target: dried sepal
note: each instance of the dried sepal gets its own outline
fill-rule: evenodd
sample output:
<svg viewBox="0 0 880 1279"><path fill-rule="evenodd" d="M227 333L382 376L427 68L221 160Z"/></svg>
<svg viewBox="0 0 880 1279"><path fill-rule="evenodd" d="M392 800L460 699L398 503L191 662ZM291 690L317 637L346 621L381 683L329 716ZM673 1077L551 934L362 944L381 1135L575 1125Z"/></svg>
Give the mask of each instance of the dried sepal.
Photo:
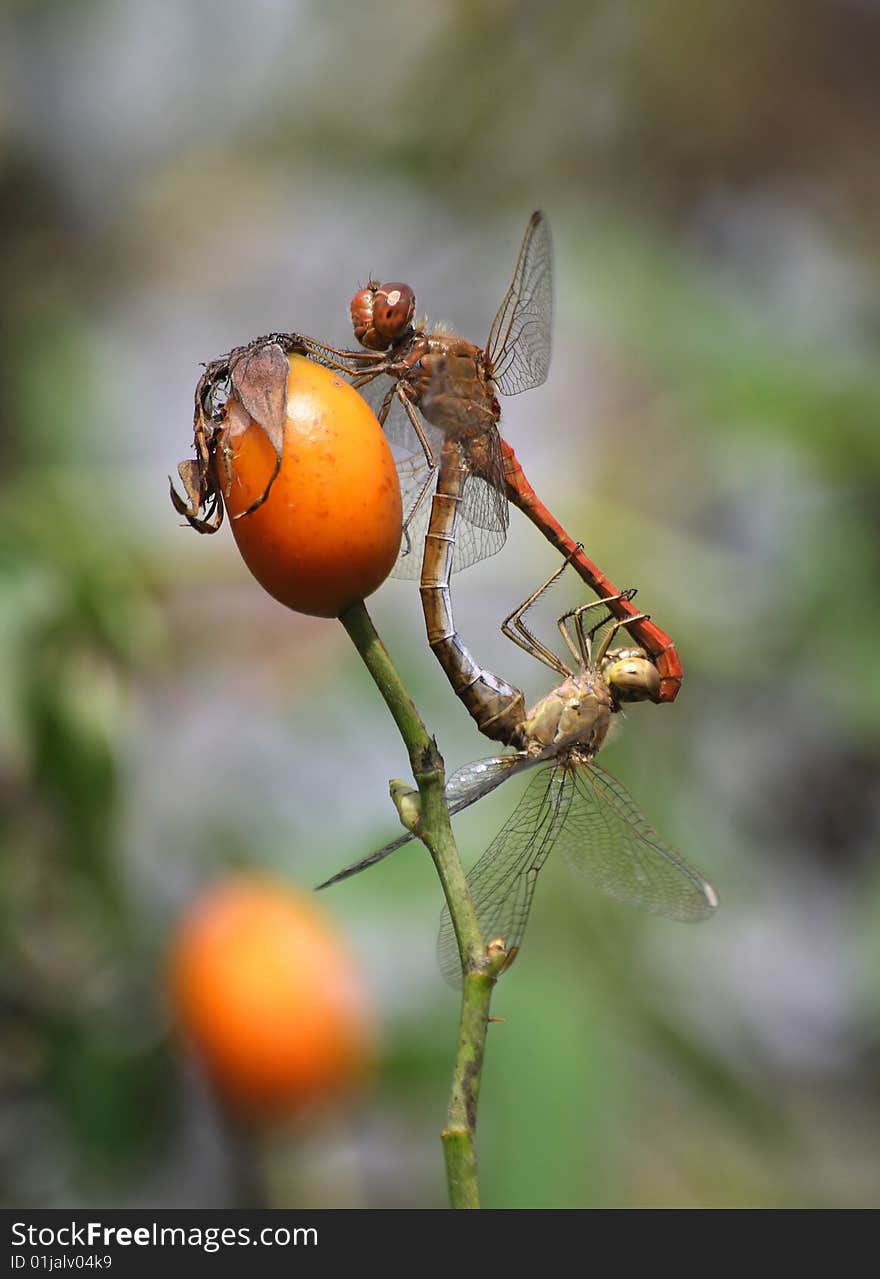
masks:
<svg viewBox="0 0 880 1279"><path fill-rule="evenodd" d="M223 497L228 499L231 491L232 479L231 459L233 455L232 442L247 431L252 423L251 417L245 408L234 398L229 398L226 402L222 424L215 429L212 436L214 467L212 473L215 483L221 486Z"/></svg>
<svg viewBox="0 0 880 1279"><path fill-rule="evenodd" d="M289 369L287 356L278 341L269 340L241 351L230 365L230 378L234 395L247 413L263 430L273 447L276 457L275 466L263 492L238 518L244 518L265 502L280 468L283 454L284 433L287 415L287 388Z"/></svg>
<svg viewBox="0 0 880 1279"><path fill-rule="evenodd" d="M221 526L223 518L223 505L218 492L213 488L203 494L200 487L199 463L191 460L182 462L177 466L187 493L187 500L183 499L175 488L173 480L169 477L169 492L171 501L176 511L199 533L208 534L216 532Z"/></svg>
<svg viewBox="0 0 880 1279"><path fill-rule="evenodd" d="M215 533L221 525L223 518L223 504L212 467L217 425L212 416L211 402L215 388L222 377L222 367L225 363L225 358L208 365L196 385L193 424L193 443L197 458L179 462L178 472L184 492L184 498L176 490L173 481L169 478L170 499L175 509L198 533Z"/></svg>
<svg viewBox="0 0 880 1279"><path fill-rule="evenodd" d="M329 368L353 375L357 368L348 362L355 353L340 351L297 333L274 333L256 339L208 363L195 389L193 440L196 457L178 464L183 497L169 480L172 505L200 533L215 533L223 521L223 497L229 494L231 483L231 442L254 422L264 431L275 452L276 464L261 496L236 518L243 518L265 502L281 466L287 410L288 354L299 353Z"/></svg>
<svg viewBox="0 0 880 1279"><path fill-rule="evenodd" d="M192 527L201 533L214 533L221 526L223 515L223 505L215 491L205 491L203 472L200 461L189 459L178 464L178 472L187 499L181 498L169 477L169 490L172 503L176 511L185 517Z"/></svg>
<svg viewBox="0 0 880 1279"><path fill-rule="evenodd" d="M288 359L278 343L273 341L254 350L247 349L231 365L230 372L232 385L238 399L250 416L262 427L278 455L282 452L287 408L287 384L289 369Z"/></svg>

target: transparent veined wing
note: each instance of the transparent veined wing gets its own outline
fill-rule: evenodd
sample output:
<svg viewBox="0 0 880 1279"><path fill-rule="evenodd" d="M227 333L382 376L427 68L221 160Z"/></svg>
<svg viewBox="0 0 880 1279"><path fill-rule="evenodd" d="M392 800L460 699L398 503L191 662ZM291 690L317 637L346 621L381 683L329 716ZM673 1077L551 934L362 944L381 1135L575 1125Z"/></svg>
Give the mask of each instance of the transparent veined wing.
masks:
<svg viewBox="0 0 880 1279"><path fill-rule="evenodd" d="M497 459L487 464L492 481L471 473L467 476L456 526L452 566L452 572L458 572L498 552L505 544L508 521L507 501L503 491L503 462L499 441ZM424 544L431 513L431 503L437 480L436 471L428 488L423 488L429 473L422 448L417 444L416 451L396 459L402 494L405 519L408 515L407 533L391 576L406 579L418 579L421 574ZM435 455L439 461L441 449L438 444ZM496 485L500 474L502 487L500 491Z"/></svg>
<svg viewBox="0 0 880 1279"><path fill-rule="evenodd" d="M682 922L695 922L710 916L719 903L715 889L651 826L623 785L596 764L570 764L574 798L558 841L559 849L571 867L609 896Z"/></svg>
<svg viewBox="0 0 880 1279"><path fill-rule="evenodd" d="M402 506L408 537L404 537L391 576L400 579L418 580L421 573L422 555L436 478L425 488L430 470L423 449L407 413L397 396L393 394L394 382L385 376L379 376L357 389L382 423L384 432L392 448L401 488ZM439 430L420 418L434 456L439 458L443 437Z"/></svg>
<svg viewBox="0 0 880 1279"><path fill-rule="evenodd" d="M514 395L541 385L546 379L550 365L553 298L552 263L552 246L547 218L538 210L530 218L511 283L492 324L486 346L495 385L503 395Z"/></svg>
<svg viewBox="0 0 880 1279"><path fill-rule="evenodd" d="M419 455L422 465L426 466L424 451L406 409L395 391L395 380L384 374L377 376L357 388L382 423L384 433L394 449L400 449L406 455ZM438 456L443 440L443 433L419 414L419 422L435 455ZM382 417L383 406L387 400L387 406Z"/></svg>
<svg viewBox="0 0 880 1279"><path fill-rule="evenodd" d="M511 776L535 765L536 761L522 752L500 756L496 756L472 762L463 766L450 775L445 788L445 794L450 813L454 815L490 793Z"/></svg>
<svg viewBox="0 0 880 1279"><path fill-rule="evenodd" d="M457 532L452 565L452 572L459 572L472 565L496 554L505 544L508 526L508 511L506 497L492 484L487 483L482 477L472 475L466 480Z"/></svg>
<svg viewBox="0 0 880 1279"><path fill-rule="evenodd" d="M504 544L509 522L509 515L505 484L504 463L500 435L495 427L475 441L463 441L465 454L470 466L461 502L461 520L472 528L500 538L494 549L484 552L480 559L492 554ZM488 537L483 539L483 546L490 544Z"/></svg>
<svg viewBox="0 0 880 1279"><path fill-rule="evenodd" d="M450 815L456 814L484 797L514 774L530 766L534 762L522 752L472 762L453 773L447 781L445 792ZM415 838L411 832L406 832L378 850L337 873L316 887L321 890L347 879L377 863Z"/></svg>
<svg viewBox="0 0 880 1279"><path fill-rule="evenodd" d="M397 559L391 573L396 579L419 580L421 573L425 539L429 522L432 498L436 483L436 471L427 489L425 483L429 475L423 452L419 446L418 452L403 456L393 447L400 485L405 524L405 532Z"/></svg>
<svg viewBox="0 0 880 1279"><path fill-rule="evenodd" d="M483 938L487 942L502 938L509 952L520 946L527 922L538 874L555 843L568 814L574 792L573 777L565 766L555 765L541 770L531 781L514 812L466 877ZM444 907L438 940L438 957L442 973L451 985L460 985L461 968L457 941L448 908Z"/></svg>
<svg viewBox="0 0 880 1279"><path fill-rule="evenodd" d="M409 831L369 855L341 870L326 880L316 886L316 891L321 891L356 875L376 864L415 838Z"/></svg>

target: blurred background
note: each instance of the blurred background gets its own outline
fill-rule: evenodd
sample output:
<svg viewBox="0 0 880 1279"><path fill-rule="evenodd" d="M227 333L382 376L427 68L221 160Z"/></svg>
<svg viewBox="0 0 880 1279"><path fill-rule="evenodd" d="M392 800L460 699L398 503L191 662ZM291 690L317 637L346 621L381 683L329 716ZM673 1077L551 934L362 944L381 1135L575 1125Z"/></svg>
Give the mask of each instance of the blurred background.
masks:
<svg viewBox="0 0 880 1279"><path fill-rule="evenodd" d="M490 1207L681 1206L870 1206L880 1193L880 865L880 685L875 668L880 490L880 167L880 4L870 0L516 2L323 4L23 0L5 5L0 46L0 366L3 461L0 518L0 1039L2 1196L7 1205L231 1207L242 1201L242 1148L173 1032L163 982L169 934L181 910L230 867L264 866L305 889L397 832L386 783L408 767L394 728L339 624L289 614L250 579L228 533L200 539L170 510L166 477L190 451L192 394L200 363L260 333L289 328L348 345L347 299L370 274L413 283L421 310L481 342L506 287L529 211L546 209L554 235L557 290L552 371L546 387L504 403L504 427L536 488L596 561L676 638L687 678L675 705L634 707L601 761L634 793L647 815L719 888L723 909L702 927L676 926L600 898L552 858L542 875L524 951L496 992L478 1129L485 1202ZM358 1106L261 1136L258 1152L278 1206L444 1206L440 1144L457 1024L457 996L442 984L433 955L441 894L426 854L413 847L323 899L355 953L382 1036L374 1082ZM554 553L514 510L505 551L459 577L455 619L477 657L538 697L548 674L499 635L499 621L554 567ZM488 753L427 650L415 584L389 580L370 609L450 767ZM486 846L517 800L514 781L456 823L466 865Z"/></svg>

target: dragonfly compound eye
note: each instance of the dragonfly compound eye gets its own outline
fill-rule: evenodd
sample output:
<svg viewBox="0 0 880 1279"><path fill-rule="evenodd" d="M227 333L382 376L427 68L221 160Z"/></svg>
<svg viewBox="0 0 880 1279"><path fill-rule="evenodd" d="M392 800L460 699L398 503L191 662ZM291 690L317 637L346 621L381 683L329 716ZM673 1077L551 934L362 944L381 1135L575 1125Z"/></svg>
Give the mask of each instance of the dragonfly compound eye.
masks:
<svg viewBox="0 0 880 1279"><path fill-rule="evenodd" d="M415 311L416 301L414 292L410 286L404 283L389 283L378 288L375 294L372 319L375 332L389 344L394 342L410 327Z"/></svg>
<svg viewBox="0 0 880 1279"><path fill-rule="evenodd" d="M350 311L355 337L361 345L372 350L384 350L390 343L377 334L373 321L374 305L379 286L377 282L370 280L366 286L355 294L350 303Z"/></svg>
<svg viewBox="0 0 880 1279"><path fill-rule="evenodd" d="M604 670L605 678L618 699L622 701L656 700L660 687L660 676L655 666L644 654L643 650L619 650L608 655Z"/></svg>

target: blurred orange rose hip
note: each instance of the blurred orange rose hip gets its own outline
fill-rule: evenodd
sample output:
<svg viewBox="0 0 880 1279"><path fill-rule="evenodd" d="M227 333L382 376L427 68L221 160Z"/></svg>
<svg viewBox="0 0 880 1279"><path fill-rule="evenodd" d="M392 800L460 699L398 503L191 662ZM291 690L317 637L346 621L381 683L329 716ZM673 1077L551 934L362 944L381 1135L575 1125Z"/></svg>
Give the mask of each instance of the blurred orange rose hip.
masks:
<svg viewBox="0 0 880 1279"><path fill-rule="evenodd" d="M372 1057L373 1029L362 985L351 958L325 913L306 895L271 877L239 874L208 890L180 919L172 941L169 970L170 995L177 1019L218 1092L231 1107L252 1118L270 1118L293 1114L315 1104L345 1098L363 1079Z"/></svg>

